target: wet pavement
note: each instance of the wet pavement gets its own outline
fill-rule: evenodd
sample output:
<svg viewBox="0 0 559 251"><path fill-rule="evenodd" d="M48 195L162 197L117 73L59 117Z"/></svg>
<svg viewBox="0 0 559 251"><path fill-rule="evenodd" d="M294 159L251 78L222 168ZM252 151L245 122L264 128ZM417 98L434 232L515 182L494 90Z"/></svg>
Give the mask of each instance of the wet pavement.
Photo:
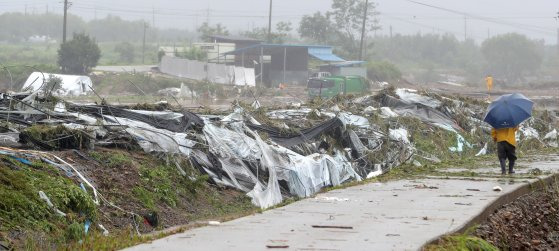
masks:
<svg viewBox="0 0 559 251"><path fill-rule="evenodd" d="M134 250L264 250L280 248L290 250L418 250L428 241L441 235L452 231L465 224L500 196L536 179L522 174L514 177L490 175L472 178L459 176L453 176L453 172L464 171L460 169L450 170L448 176L426 177L415 179L391 181L384 183L371 183L332 191L299 201L283 207L216 225L193 229L129 249ZM548 175L559 172L559 156L547 156L531 162L519 161L519 174L537 167ZM498 167L492 168L466 169L478 173L493 173ZM499 186L504 190L500 192L492 190L494 186Z"/></svg>

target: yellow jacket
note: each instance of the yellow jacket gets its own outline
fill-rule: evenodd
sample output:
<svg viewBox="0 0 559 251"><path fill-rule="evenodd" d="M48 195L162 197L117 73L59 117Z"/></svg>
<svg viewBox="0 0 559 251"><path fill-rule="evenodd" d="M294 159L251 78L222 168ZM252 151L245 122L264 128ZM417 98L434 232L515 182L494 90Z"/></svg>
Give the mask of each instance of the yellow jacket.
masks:
<svg viewBox="0 0 559 251"><path fill-rule="evenodd" d="M492 129L492 130L491 134L494 141L497 142L507 141L509 143L514 146L516 146L516 131L518 130L518 126L513 128Z"/></svg>

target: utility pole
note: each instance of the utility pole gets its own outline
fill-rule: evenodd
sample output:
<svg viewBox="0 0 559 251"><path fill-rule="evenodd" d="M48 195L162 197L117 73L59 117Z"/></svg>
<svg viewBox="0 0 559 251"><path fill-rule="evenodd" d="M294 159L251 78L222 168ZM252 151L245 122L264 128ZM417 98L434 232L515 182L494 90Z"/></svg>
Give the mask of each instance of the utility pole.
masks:
<svg viewBox="0 0 559 251"><path fill-rule="evenodd" d="M268 31L268 43L270 43L272 42L271 39L272 41L271 32L272 26L271 28L272 22L272 2L274 1L270 0L269 12L269 16Z"/></svg>
<svg viewBox="0 0 559 251"><path fill-rule="evenodd" d="M559 27L557 30L557 46L556 44L557 48L557 52L559 53ZM556 19L559 23L559 10L557 13Z"/></svg>
<svg viewBox="0 0 559 251"><path fill-rule="evenodd" d="M468 40L467 39L467 18L468 17L464 16L464 41Z"/></svg>
<svg viewBox="0 0 559 251"><path fill-rule="evenodd" d="M143 36L142 54L142 63L145 64L145 55L146 39L146 31L148 27L148 25L145 21L144 23Z"/></svg>
<svg viewBox="0 0 559 251"><path fill-rule="evenodd" d="M391 24L389 28L390 30L390 38L394 37L393 36L393 29Z"/></svg>
<svg viewBox="0 0 559 251"><path fill-rule="evenodd" d="M153 5L152 8L152 27L155 27L155 9Z"/></svg>
<svg viewBox="0 0 559 251"><path fill-rule="evenodd" d="M62 43L64 43L66 42L67 30L67 16L68 4L68 0L64 0L64 6L63 23L63 34Z"/></svg>
<svg viewBox="0 0 559 251"><path fill-rule="evenodd" d="M363 52L363 47L365 36L366 27L366 23L368 11L368 0L365 0L365 5L363 19L362 27L360 44L359 55L359 60L362 60Z"/></svg>

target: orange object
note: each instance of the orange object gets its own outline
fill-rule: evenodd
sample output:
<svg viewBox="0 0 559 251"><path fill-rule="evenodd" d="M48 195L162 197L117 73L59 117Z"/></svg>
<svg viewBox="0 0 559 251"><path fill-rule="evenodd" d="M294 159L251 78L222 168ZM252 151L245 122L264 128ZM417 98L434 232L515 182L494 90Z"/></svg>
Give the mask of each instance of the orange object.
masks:
<svg viewBox="0 0 559 251"><path fill-rule="evenodd" d="M491 134L494 141L497 142L507 141L509 143L514 146L516 146L516 131L518 130L518 126L514 128L510 128L494 129L493 128Z"/></svg>
<svg viewBox="0 0 559 251"><path fill-rule="evenodd" d="M493 85L493 78L490 76L488 76L485 78L488 91L491 92Z"/></svg>

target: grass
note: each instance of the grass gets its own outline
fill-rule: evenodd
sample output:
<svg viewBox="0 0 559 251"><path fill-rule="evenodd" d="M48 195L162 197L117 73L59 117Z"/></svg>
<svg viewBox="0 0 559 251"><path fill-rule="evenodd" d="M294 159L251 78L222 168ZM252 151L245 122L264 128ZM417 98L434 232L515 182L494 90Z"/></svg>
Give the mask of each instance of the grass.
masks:
<svg viewBox="0 0 559 251"><path fill-rule="evenodd" d="M92 158L103 164L105 166L111 168L115 168L124 167L128 166L133 165L133 159L129 156L121 152L99 152L93 151L88 154L92 157Z"/></svg>
<svg viewBox="0 0 559 251"><path fill-rule="evenodd" d="M41 250L61 249L74 250L114 250L158 238L164 235L140 237L125 224L120 227L112 226L110 236L104 236L97 224L127 216L115 211L106 211L106 206L96 207L89 194L80 189L79 184L61 174L60 170L41 162L33 162L27 165L14 158L0 155L0 222L0 241L9 241L17 249ZM115 185L99 191L109 200L119 206L135 208L139 206L144 209L137 213L154 212L160 214L170 212L175 215L169 220L180 219L184 222L195 222L199 220L229 220L262 211L251 204L251 199L242 193L226 189L217 189L209 184L205 175L201 175L184 160L181 164L187 175L181 176L174 164L169 164L164 160L138 152L129 152L121 150L107 150L99 149L88 154L99 163L100 172L106 174L100 178L107 178L113 173L119 173L120 178L114 182L123 182L122 186ZM66 217L59 216L39 198L38 191L43 191L57 208L66 213ZM84 231L84 220L93 221L87 236ZM120 176L126 172L128 176ZM136 219L140 224L142 219Z"/></svg>
<svg viewBox="0 0 559 251"><path fill-rule="evenodd" d="M21 134L23 141L29 141L33 143L37 143L43 148L47 150L74 149L81 149L89 147L90 140L89 136L85 133L79 130L69 129L61 125L55 127L46 125L33 125L33 126L26 128Z"/></svg>
<svg viewBox="0 0 559 251"><path fill-rule="evenodd" d="M0 62L5 62L9 64L16 62L19 64L56 64L59 46L59 44L43 43L22 43L14 44L0 43ZM142 64L142 43L137 43L133 44L134 50L134 57L132 61L128 61L121 58L119 53L114 49L121 43L117 42L99 42L98 45L101 51L101 57L99 61L99 65L121 65ZM146 49L145 64L156 64L158 60L157 55L157 50L156 46L148 44Z"/></svg>
<svg viewBox="0 0 559 251"><path fill-rule="evenodd" d="M37 249L44 249L48 243L61 244L75 240L83 235L83 221L97 219L97 209L90 195L81 189L71 180L63 176L53 167L40 162L33 162L29 166L11 157L1 156L0 161L0 233L5 232L17 230L28 235L26 242L29 247L37 246ZM56 208L68 215L64 218L55 213L39 196L39 191L43 191L49 198ZM44 241L36 241L43 238Z"/></svg>
<svg viewBox="0 0 559 251"><path fill-rule="evenodd" d="M480 238L466 234L460 234L456 235L452 235L444 237L439 241L439 243L426 246L423 250L428 251L491 251L498 251L499 249L488 242Z"/></svg>

